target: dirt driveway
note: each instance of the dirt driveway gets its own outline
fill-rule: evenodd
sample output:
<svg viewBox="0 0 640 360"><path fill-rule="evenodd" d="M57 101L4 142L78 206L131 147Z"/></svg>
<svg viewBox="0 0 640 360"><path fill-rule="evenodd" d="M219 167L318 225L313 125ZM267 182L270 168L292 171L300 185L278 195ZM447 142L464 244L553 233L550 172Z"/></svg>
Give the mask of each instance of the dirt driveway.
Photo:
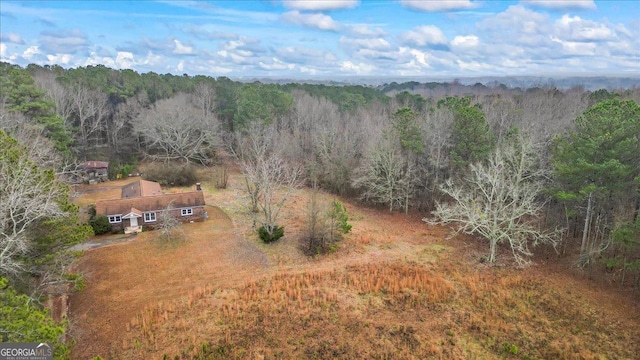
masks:
<svg viewBox="0 0 640 360"><path fill-rule="evenodd" d="M70 297L70 311L71 335L77 340L72 352L74 359L87 359L99 355L109 358L116 354L108 353L118 348L119 335L133 316L151 304L178 299L194 289L205 286L227 287L264 272L268 265L268 258L251 243L236 234L231 219L218 207L206 206L210 218L204 222L184 225L180 241L164 242L156 239L157 233L147 232L139 234L134 240L87 250L78 265L78 270L83 272L87 286L85 290Z"/></svg>

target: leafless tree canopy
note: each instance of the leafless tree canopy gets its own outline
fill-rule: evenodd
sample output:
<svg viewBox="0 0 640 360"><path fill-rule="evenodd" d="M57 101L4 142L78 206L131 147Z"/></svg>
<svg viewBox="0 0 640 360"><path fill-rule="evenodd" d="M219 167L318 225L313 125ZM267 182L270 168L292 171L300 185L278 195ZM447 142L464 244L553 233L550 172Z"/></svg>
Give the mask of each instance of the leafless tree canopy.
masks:
<svg viewBox="0 0 640 360"><path fill-rule="evenodd" d="M134 131L143 138L147 148L147 156L155 160L167 161L172 160L182 160L188 162L192 161L207 164L212 157L214 151L219 144L219 124L216 118L211 116L205 117L200 109L197 109L190 104L187 96L183 94L171 99L158 101L154 107L141 113L134 123Z"/></svg>
<svg viewBox="0 0 640 360"><path fill-rule="evenodd" d="M451 198L452 203L440 202L433 214L437 220L423 219L427 222L441 224L456 223L459 232L481 236L489 242L490 248L488 261L495 262L497 243L509 243L514 258L521 267L530 264L529 258L532 254L529 247L541 243L549 243L555 246L559 240L559 233L540 230L537 221L544 204L538 200L544 185L546 171L539 167L536 147L527 139L520 135L495 150L486 164L471 164L470 173L462 182L447 181L440 189Z"/></svg>
<svg viewBox="0 0 640 360"><path fill-rule="evenodd" d="M302 183L302 168L289 162L282 154L282 148L277 142L278 132L272 127L253 123L244 135L243 140L238 146L237 152L245 179L247 193L251 201L252 213L254 217L254 227L261 226L270 234L275 230L281 209L294 190Z"/></svg>
<svg viewBox="0 0 640 360"><path fill-rule="evenodd" d="M35 225L45 220L63 217L65 213L59 204L59 200L66 195L64 188L53 184L53 177L42 172L33 161L28 158L26 154L20 154L16 159L5 158L0 160L0 217L0 273L7 274L15 274L22 270L21 265L17 258L28 253L32 244L30 233ZM0 137L5 135L0 130Z"/></svg>

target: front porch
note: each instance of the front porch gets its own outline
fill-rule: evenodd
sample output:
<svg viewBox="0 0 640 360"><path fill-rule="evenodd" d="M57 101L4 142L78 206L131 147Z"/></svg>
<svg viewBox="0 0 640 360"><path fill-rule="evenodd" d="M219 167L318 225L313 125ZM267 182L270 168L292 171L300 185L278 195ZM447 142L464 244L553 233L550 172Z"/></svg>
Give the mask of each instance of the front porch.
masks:
<svg viewBox="0 0 640 360"><path fill-rule="evenodd" d="M136 234L142 232L142 225L138 225L138 219L142 217L142 212L139 210L132 207L130 212L122 217L123 221L128 219L129 223L129 226L125 226L124 230L125 234Z"/></svg>
<svg viewBox="0 0 640 360"><path fill-rule="evenodd" d="M136 234L142 232L142 226L127 226L129 227L125 227L124 232L126 234Z"/></svg>

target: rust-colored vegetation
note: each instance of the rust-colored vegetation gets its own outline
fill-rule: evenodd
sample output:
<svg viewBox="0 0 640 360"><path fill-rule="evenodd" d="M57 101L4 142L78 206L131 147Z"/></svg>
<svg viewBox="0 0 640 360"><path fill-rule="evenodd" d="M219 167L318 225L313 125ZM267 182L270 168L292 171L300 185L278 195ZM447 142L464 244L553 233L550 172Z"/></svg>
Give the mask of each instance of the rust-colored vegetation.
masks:
<svg viewBox="0 0 640 360"><path fill-rule="evenodd" d="M84 359L100 355L106 359L521 359L640 359L637 305L628 295L570 274L559 260L520 271L500 263L495 266L477 262L483 254L472 238L461 237L445 240L449 230L424 224L419 217L367 209L346 201L354 227L336 252L311 259L300 253L297 247L307 192L296 193L284 215L287 232L276 244L263 245L251 231L251 221L242 202L240 183L236 178L225 191L207 191L206 202L221 208L208 207L209 220L184 226L180 242L166 244L157 242L152 231L140 234L135 241L87 251L78 266L85 274L87 289L71 296L71 318L76 341L71 358ZM204 191L211 185L205 181Z"/></svg>
<svg viewBox="0 0 640 360"><path fill-rule="evenodd" d="M621 331L616 322L588 306L584 300L546 287L544 283L521 275L492 270L483 272L435 269L429 269L417 263L396 261L348 266L342 270L282 273L247 283L236 289L217 291L209 287L197 288L180 301L155 305L136 315L127 326L120 351L120 358L158 358L179 359L310 358L314 359L395 358L403 359L452 358L598 359L604 354L621 358L633 358L639 350L635 340L640 333Z"/></svg>

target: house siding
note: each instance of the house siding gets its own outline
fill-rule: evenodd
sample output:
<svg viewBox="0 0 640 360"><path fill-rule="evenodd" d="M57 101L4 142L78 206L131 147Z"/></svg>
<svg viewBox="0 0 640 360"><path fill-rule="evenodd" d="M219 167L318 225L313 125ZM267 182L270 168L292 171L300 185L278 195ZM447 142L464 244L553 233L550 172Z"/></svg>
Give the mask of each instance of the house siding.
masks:
<svg viewBox="0 0 640 360"><path fill-rule="evenodd" d="M204 208L205 204L204 196L201 190L179 193L145 195L146 191L140 191L140 196L136 197L128 197L124 196L118 199L103 200L96 202L96 214L109 216L127 214L134 209L139 212L142 216L138 221L138 225L143 227L143 229L151 229L158 226L160 218L160 214L165 211L170 206L170 212L173 217L183 223L194 221L203 221L205 212ZM113 231L121 231L130 226L130 221L123 218L121 223L110 224ZM156 212L156 221L150 222L144 222L144 213ZM189 208L193 210L193 214L183 216L181 210ZM150 188L149 184L154 185L157 183L147 182L150 184L142 183L138 183L141 187L144 185ZM123 190L132 187L132 183L124 186Z"/></svg>
<svg viewBox="0 0 640 360"><path fill-rule="evenodd" d="M194 210L192 215L182 216L181 212L182 208L176 208L169 211L170 215L178 220L183 223L188 223L192 221L197 222L204 221L205 217L204 218L205 211L203 206L196 207L190 207ZM165 210L156 211L157 220L152 222L145 222L142 220L139 221L139 225L143 226L143 230L149 230L154 229L159 227L161 222L160 217ZM119 225L117 224L111 224L114 225Z"/></svg>

